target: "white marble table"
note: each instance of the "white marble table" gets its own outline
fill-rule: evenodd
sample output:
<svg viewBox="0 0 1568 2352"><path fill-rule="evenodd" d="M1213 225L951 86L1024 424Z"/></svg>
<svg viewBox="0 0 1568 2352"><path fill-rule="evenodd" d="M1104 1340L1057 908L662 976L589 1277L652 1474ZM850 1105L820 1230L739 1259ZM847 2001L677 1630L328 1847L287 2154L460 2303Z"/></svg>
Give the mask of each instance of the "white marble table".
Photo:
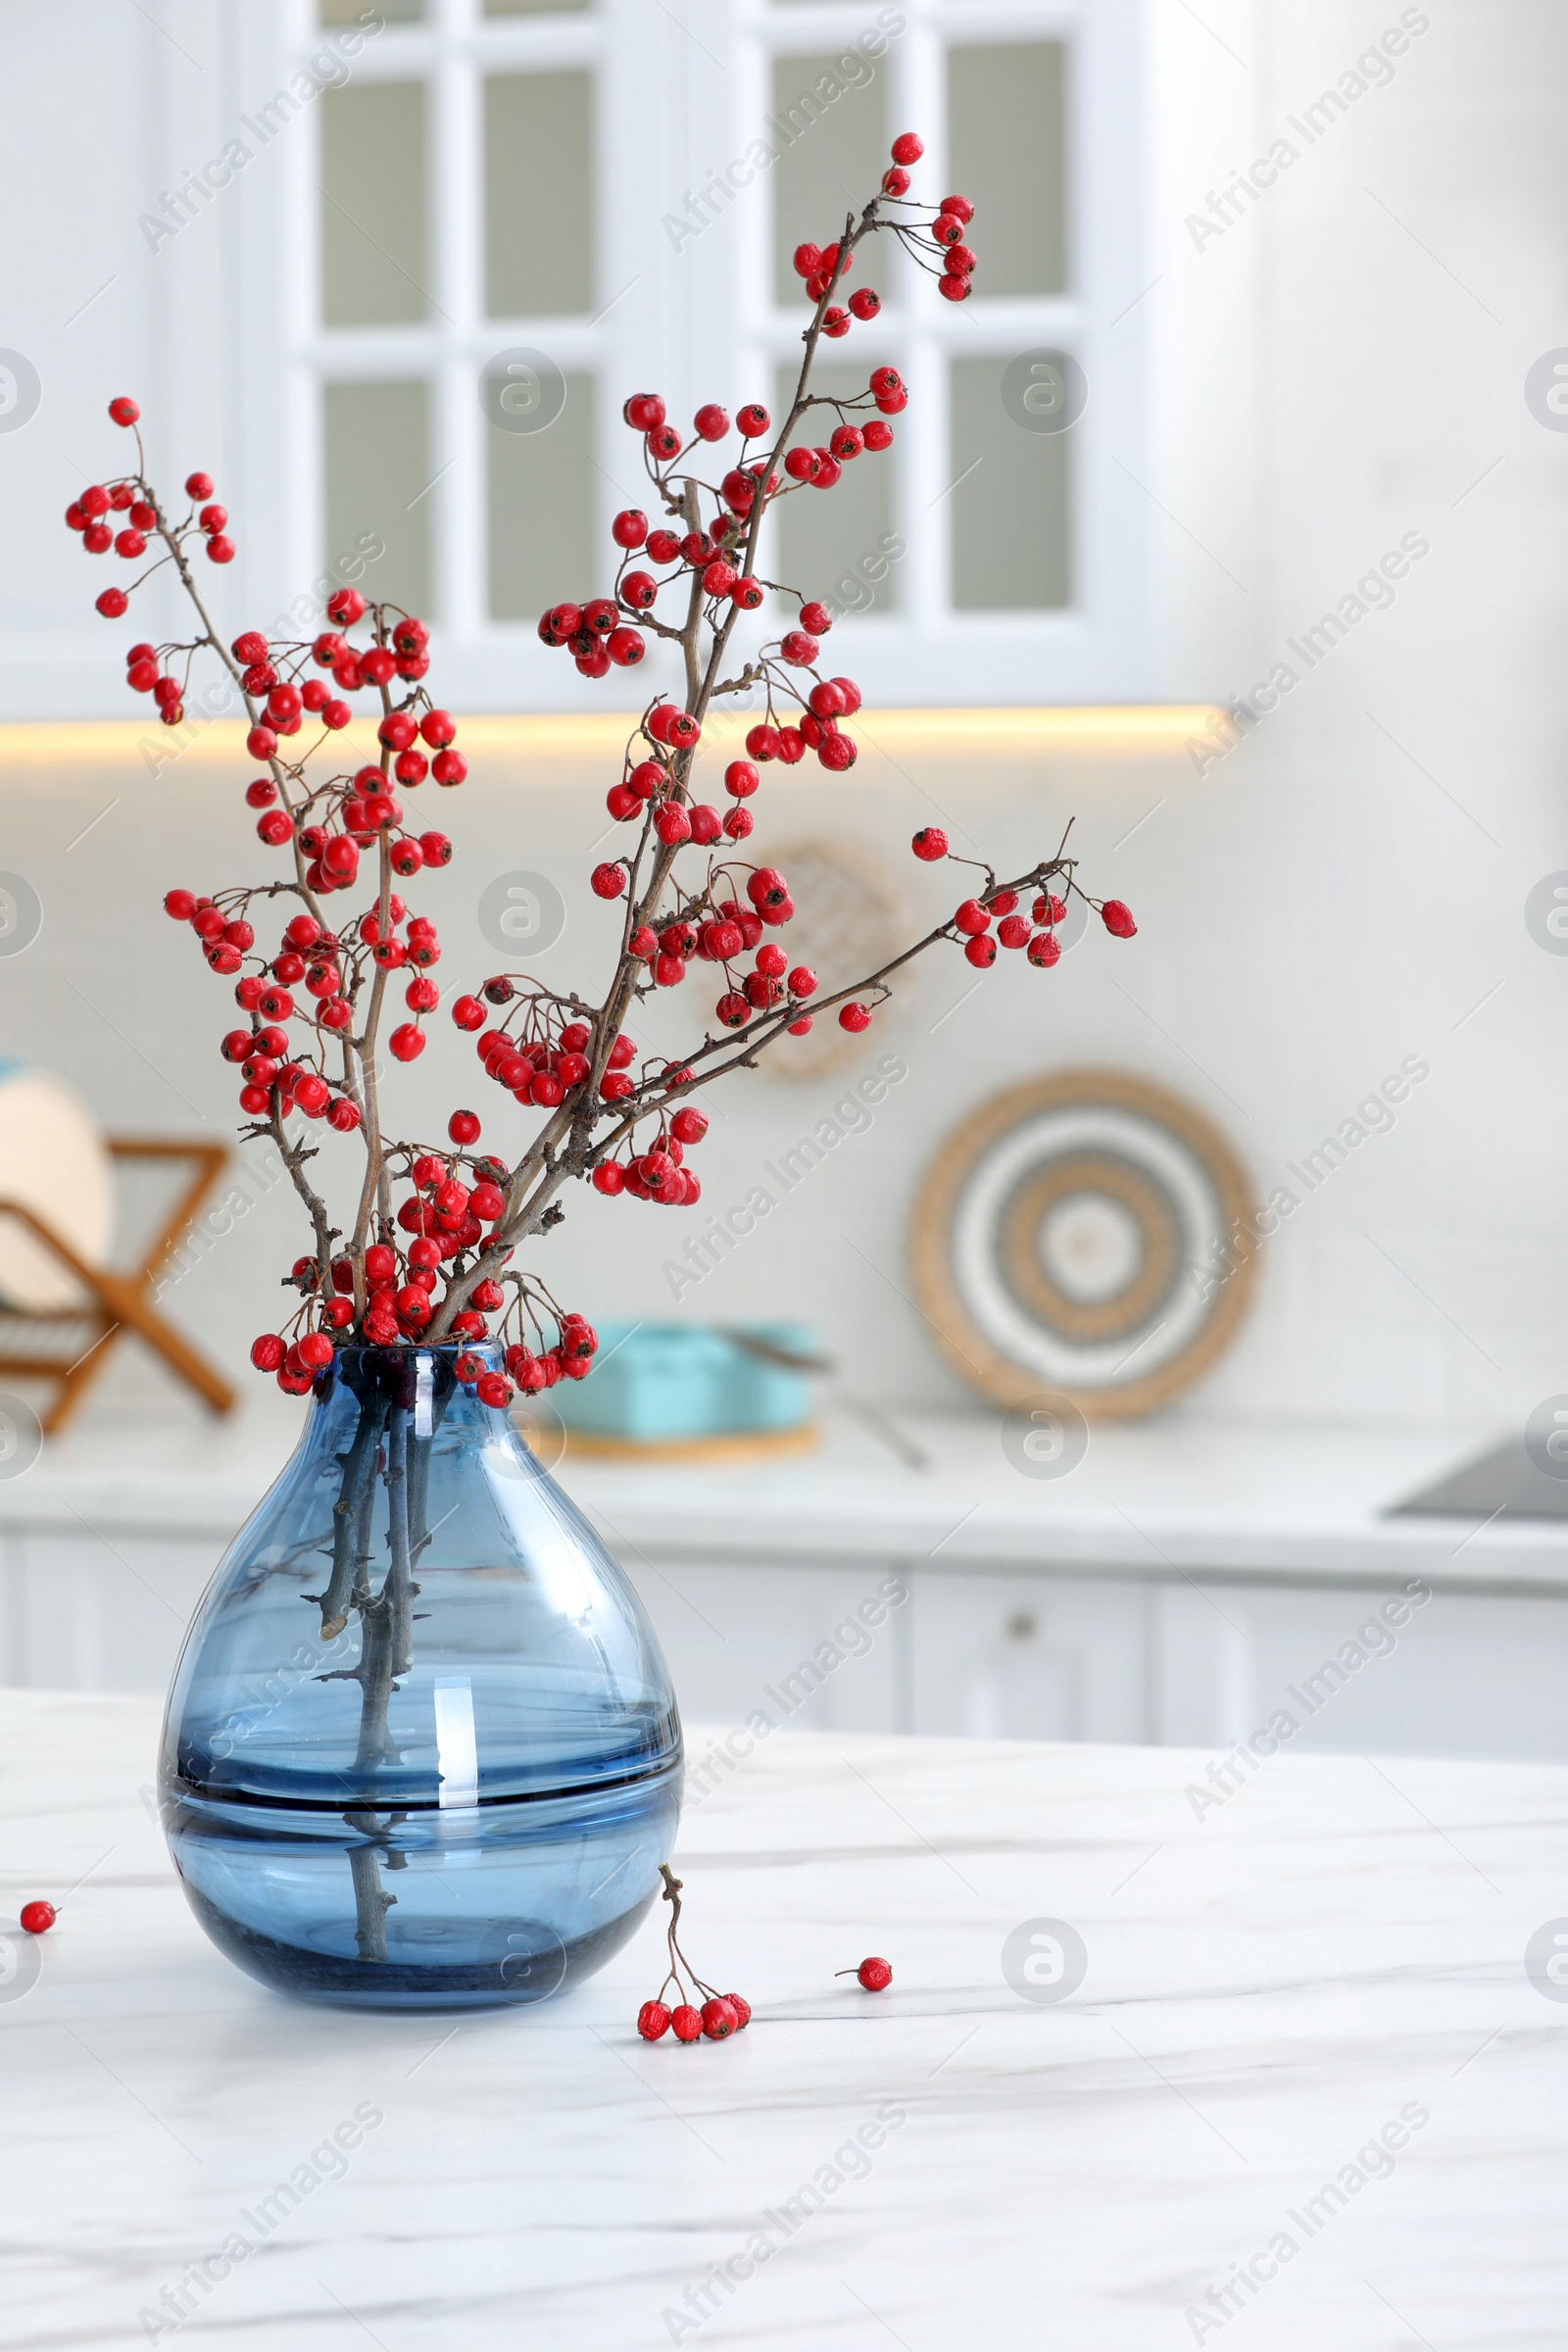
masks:
<svg viewBox="0 0 1568 2352"><path fill-rule="evenodd" d="M1166 2352L1200 2341L1246 2352L1560 2352L1568 2328L1563 2155L1568 2138L1568 2014L1526 1980L1525 1943L1568 1903L1568 1771L1553 1767L1285 1756L1199 1819L1183 1790L1201 1765L1182 1751L778 1734L686 1819L678 1856L700 1954L757 2004L753 2028L729 2045L641 2045L630 2021L661 1974L657 1921L585 1988L544 2009L431 2021L295 2008L252 1985L209 1948L184 1907L144 1802L156 1710L151 1700L7 1692L0 1744L0 1931L27 1894L71 1895L29 1990L0 2001L5 2059L4 2232L12 2257L0 2343L85 2352L157 2340L272 2352L429 2352L795 2344L847 2352ZM1015 1926L1045 1916L1075 1926L1088 1950L1082 1988L1059 2006L1025 2002L1002 1977L1001 1946ZM238 2230L256 2249L198 2294L178 2329L140 2318ZM892 1958L894 1988L874 1997L831 1978L869 1950Z"/></svg>

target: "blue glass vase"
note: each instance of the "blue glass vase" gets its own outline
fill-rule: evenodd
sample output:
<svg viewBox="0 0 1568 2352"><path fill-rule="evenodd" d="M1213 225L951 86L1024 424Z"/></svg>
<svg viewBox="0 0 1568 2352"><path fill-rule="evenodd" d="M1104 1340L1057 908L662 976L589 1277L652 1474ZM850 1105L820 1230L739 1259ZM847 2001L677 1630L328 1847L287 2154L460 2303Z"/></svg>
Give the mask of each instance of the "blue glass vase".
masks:
<svg viewBox="0 0 1568 2352"><path fill-rule="evenodd" d="M220 1563L188 1635L167 1707L159 1774L165 1829L188 1899L207 1935L238 1966L276 1989L328 2003L436 2009L539 2000L595 1971L625 1939L656 1893L679 1817L682 1737L666 1667L634 1591L591 1528L529 1452L505 1411L486 1406L454 1377L455 1348L344 1348L318 1380L300 1446ZM498 1349L471 1349L496 1368Z"/></svg>

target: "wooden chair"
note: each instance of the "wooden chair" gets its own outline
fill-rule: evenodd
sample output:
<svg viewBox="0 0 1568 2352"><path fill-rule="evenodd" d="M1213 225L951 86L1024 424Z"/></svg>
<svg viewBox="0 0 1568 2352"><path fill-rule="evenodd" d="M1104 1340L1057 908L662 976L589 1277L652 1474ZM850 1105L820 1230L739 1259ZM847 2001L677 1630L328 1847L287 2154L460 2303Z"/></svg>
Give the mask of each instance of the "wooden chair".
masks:
<svg viewBox="0 0 1568 2352"><path fill-rule="evenodd" d="M166 1320L152 1301L151 1289L175 1246L229 1157L223 1147L203 1142L163 1139L107 1138L107 1149L116 1161L184 1161L194 1163L194 1173L136 1268L119 1272L85 1262L71 1241L26 1203L0 1198L0 1216L20 1220L81 1289L81 1302L43 1309L0 1303L0 1377L54 1380L58 1390L41 1425L46 1434L58 1433L74 1413L122 1331L134 1331L215 1412L227 1413L236 1401L234 1391ZM84 1344L68 1355L66 1347L44 1348L44 1337L59 1334L71 1345L73 1332ZM21 1328L22 1344L15 1353L5 1348L5 1333Z"/></svg>

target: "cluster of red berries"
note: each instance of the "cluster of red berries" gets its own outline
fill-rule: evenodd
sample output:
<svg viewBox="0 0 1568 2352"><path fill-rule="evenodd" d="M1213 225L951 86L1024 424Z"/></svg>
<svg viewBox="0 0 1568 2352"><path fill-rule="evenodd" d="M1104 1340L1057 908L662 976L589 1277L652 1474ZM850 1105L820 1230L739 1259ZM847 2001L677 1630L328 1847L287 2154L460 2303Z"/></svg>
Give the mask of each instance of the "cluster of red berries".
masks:
<svg viewBox="0 0 1568 2352"><path fill-rule="evenodd" d="M244 791L259 838L293 861L291 878L206 896L172 890L167 910L191 928L212 970L232 981L242 1020L220 1042L241 1082L240 1110L274 1140L315 1225L315 1247L285 1278L300 1301L289 1324L257 1340L252 1360L296 1395L329 1374L338 1347L453 1343L463 1382L488 1406L587 1372L597 1346L591 1327L511 1264L513 1236L556 1222L562 1184L586 1175L601 1195L690 1207L703 1190L685 1158L708 1125L682 1092L811 1028L818 975L773 936L795 913L786 874L743 858L765 770L815 758L833 775L855 766L858 685L822 667L827 607L757 576L761 519L777 498L835 486L862 454L887 451L910 394L895 368L871 368L864 391L841 400L808 390L817 343L878 314L869 288L834 302L863 237L887 228L925 269L938 248L946 297L966 295L975 261L963 239L974 208L955 195L933 211L906 203L918 138L896 139L880 192L833 245L802 245L796 259L814 310L790 412L777 427L761 403L697 409L691 448L713 448L739 429L740 452L714 482L700 479L660 396L641 392L625 403L663 519L628 506L612 520L617 569L608 594L550 608L539 633L595 678L640 662L654 637L672 640L703 681L687 709L660 695L648 704L606 803L635 846L593 866L589 889L621 923L612 978L597 1004L522 974L497 974L451 1003L488 1076L542 1124L514 1165L478 1153L479 1116L454 1110L443 1150L387 1141L377 1103L376 1057L413 1062L440 999L438 931L392 887L452 859L448 836L406 822L401 794L466 779L453 717L427 691L429 630L419 618L342 587L327 602L321 632L296 644L246 629L226 647L212 632L185 557L197 536L218 563L233 553L205 474L187 477L191 511L170 522L146 477L135 403L117 399L110 415L136 435L138 471L81 494L67 518L90 547L173 565L200 617L192 642L130 647L126 682L178 725L195 654L216 653L244 698L256 774ZM1006 888L987 866L983 886L920 946L951 936L982 969L1005 946L1049 966L1076 876L1059 852ZM708 966L716 985L710 1028L688 1061L642 1060L625 1025L637 1003ZM303 1168L318 1148L297 1118L363 1139L367 1158L352 1234L335 1227ZM758 695L744 752L723 766L723 812L693 794L693 766L713 696ZM358 693L376 695L377 759L318 780L309 762L353 722ZM788 598L792 623L722 677L732 632L772 594ZM890 986L880 973L821 1003L851 1034L866 1030ZM300 907L262 943L263 902L281 894ZM941 828L924 827L912 845L922 859L952 855ZM1098 909L1113 934L1132 936L1132 915L1114 899ZM364 887L373 859L374 893L338 916L332 899ZM824 442L804 439L813 407L837 417ZM655 605L674 585L682 612L661 620ZM118 588L98 601L111 616L126 609Z"/></svg>
<svg viewBox="0 0 1568 2352"><path fill-rule="evenodd" d="M909 394L897 368L881 365L855 401L829 401L839 419L825 444L783 445L808 404L798 403L772 449L773 421L762 403L747 403L734 418L743 439L739 459L710 490L716 509L708 524L694 528L692 480L676 486L669 469L687 447L658 393L636 393L624 405L625 422L643 437L646 468L675 527L653 527L642 509L622 510L611 526L621 559L612 593L587 603L550 607L538 624L543 643L570 648L588 676L642 659L644 642L625 614L674 636L652 612L662 590L674 583L721 643L740 614L760 609L767 591L751 567L760 513L777 498L807 487L832 488L861 453L886 451ZM691 760L703 734L699 717L660 699L649 707L607 797L607 811L619 823L641 826L637 855L601 860L588 877L594 895L611 903L632 894L644 844L659 854L743 842L754 830L753 801L766 763L796 764L811 750L829 773L853 767L858 748L843 724L861 708L856 681L820 671L821 641L833 624L830 611L815 599L800 603L797 621L750 661L744 682L766 686L767 713L748 730L745 756L724 768L727 811L693 798ZM733 887L734 868L710 861L701 886L675 889L669 914L629 924L624 945L657 989L679 986L694 959L723 964L725 985L713 1007L721 1028L744 1030L758 1013L788 1012L787 1033L808 1034L816 974L760 934L794 913L786 880L773 866L743 870L744 897ZM839 336L880 310L876 293L862 289L841 310L829 298L856 259L854 237L824 246L805 242L793 258L818 315L810 332ZM682 1200L682 1172L663 1134L650 1153L598 1163L593 1178L602 1191L633 1190L671 1203ZM902 204L922 143L911 132L897 139L881 194ZM972 219L973 205L956 195L937 209L928 232L945 252L961 250L949 229ZM698 409L692 428L697 445L717 445L733 430L728 411L711 401ZM873 1018L870 1005L852 1000L837 1008L841 1027L861 1033ZM502 1038L480 1051L497 1077L518 1056L516 1048ZM974 257L964 247L944 279L966 293ZM478 1026L469 999L457 1011L462 1025ZM918 231L904 221L891 224L907 245ZM756 956L750 969L732 968L741 956ZM668 856L659 870L674 880Z"/></svg>
<svg viewBox="0 0 1568 2352"><path fill-rule="evenodd" d="M700 1199L702 1187L696 1173L682 1164L685 1151L702 1140L710 1127L706 1114L694 1105L684 1105L662 1121L655 1139L624 1161L610 1155L596 1165L591 1180L596 1190L606 1197L623 1196L669 1206L692 1206Z"/></svg>
<svg viewBox="0 0 1568 2352"><path fill-rule="evenodd" d="M1056 932L1066 919L1067 907L1061 896L1044 890L1033 898L1029 919L1018 911L1023 901L1015 890L991 888L984 896L967 898L955 911L947 935L963 940L966 959L978 969L989 969L997 960L999 948L1024 951L1031 965L1048 969L1059 961L1062 950ZM1129 907L1118 898L1098 902L1091 899L1086 902L1099 912L1107 931L1119 938L1135 937L1137 927ZM942 827L926 826L915 832L910 845L916 858L929 862L947 858L951 854L948 834ZM1064 863L1069 889L1077 889L1069 863Z"/></svg>
<svg viewBox="0 0 1568 2352"><path fill-rule="evenodd" d="M166 911L191 928L213 972L234 981L235 1002L247 1022L222 1036L220 1052L240 1073L239 1108L292 1151L284 1128L296 1114L349 1136L365 1128L366 1100L348 1075L368 990L378 1017L382 993L397 974L409 1015L384 1038L393 1058L412 1062L425 1047L424 1018L441 1001L431 969L442 954L435 923L409 910L390 883L451 862L453 846L444 831L409 829L394 789L460 785L467 775L453 717L427 695L428 628L418 617L376 607L370 643L356 646L347 635L371 610L357 588L342 586L327 601L328 627L307 643L272 643L260 630L244 630L229 646L229 668L252 713L246 750L269 769L244 788L262 842L291 852L307 909L358 885L363 853L376 857L380 883L370 909L334 927L311 909L289 917L271 954L259 947L255 920L271 891L168 892ZM393 1229L355 1254L300 1258L287 1279L303 1299L292 1326L256 1339L251 1361L290 1393L304 1394L356 1327L370 1344L393 1345L416 1336L431 1320L439 1270L483 1244L504 1210L503 1168L479 1162L470 1188L440 1157L409 1148L401 1153L414 1188ZM209 556L223 562L222 510L205 505L193 519L170 525L143 472L82 498L67 518L100 550L103 512L128 513L121 553L141 555L152 533L187 581L181 549L192 529L206 533ZM365 689L380 695L380 761L311 787L305 760L353 719L348 696ZM127 657L127 685L151 695L168 724L181 720L189 659L212 639L181 646L133 645ZM487 1316L507 1303L499 1283L480 1282L450 1326L456 1342L487 1337ZM473 1113L454 1113L449 1133L465 1152L480 1133ZM525 1349L530 1363L579 1358L566 1333L557 1348ZM110 415L128 429L138 423L136 404L116 399ZM313 718L324 732L300 754L290 744ZM211 496L212 481L194 473L185 485L193 501ZM327 1053L336 1043L344 1073L336 1085L326 1076ZM98 602L114 616L126 605L118 589ZM494 1388L513 1389L480 1366Z"/></svg>
<svg viewBox="0 0 1568 2352"><path fill-rule="evenodd" d="M341 933L329 930L307 912L287 920L275 955L252 956L257 935L247 912L255 893L226 893L222 902L176 888L166 894L164 907L172 918L192 926L210 968L222 977L237 974L235 1002L252 1026L230 1030L220 1039L220 1052L241 1074L240 1109L250 1118L287 1120L296 1110L350 1135L362 1126L362 1106L351 1095L333 1090L321 1067L330 1040L353 1027L355 1000L367 971L413 970L403 994L415 1020L395 1026L387 1041L392 1055L405 1062L416 1057L426 1042L419 1020L439 1004L439 989L426 972L442 954L435 928L428 918L409 917L402 899L389 893L384 937L379 912L373 909ZM440 865L451 858L445 835L426 836L427 862ZM298 1051L315 1056L315 1065L295 1057L285 1024L295 1020L307 1028ZM247 958L260 963L260 970L241 973ZM303 984L309 1003L298 1003L294 991Z"/></svg>
<svg viewBox="0 0 1568 2352"><path fill-rule="evenodd" d="M1021 903L1016 891L993 891L984 899L968 898L955 910L952 932L963 938L966 960L978 969L989 969L997 960L999 948L1024 951L1030 964L1049 969L1058 961L1062 951L1056 930L1066 919L1067 907L1061 897L1044 891L1034 898L1028 918L1017 911ZM1099 910L1106 929L1117 937L1134 937L1137 927L1125 903L1112 899L1100 904Z"/></svg>
<svg viewBox="0 0 1568 2352"><path fill-rule="evenodd" d="M955 194L944 197L926 232L943 259L938 291L950 302L967 299L977 259L965 238L976 208L965 196ZM883 174L880 193L890 201L906 200L911 183L908 167L919 161L925 149L918 135L908 131L895 139L892 148L893 165ZM907 227L902 234L907 250L914 251L926 267L925 255L916 248L916 232Z"/></svg>
<svg viewBox="0 0 1568 2352"><path fill-rule="evenodd" d="M701 2037L721 2040L744 2029L753 2015L750 2003L740 1994L721 1995L695 1973L680 1946L678 1936L682 1882L674 1878L667 1865L661 1865L664 1900L672 1906L666 1933L669 1969L657 1996L643 2003L637 2017L637 2032L647 2040L658 2040L671 2030L679 2042L692 2042ZM666 2001L665 1994L673 1991L674 2001Z"/></svg>
<svg viewBox="0 0 1568 2352"><path fill-rule="evenodd" d="M222 565L232 561L236 549L226 531L227 510L212 501L215 485L210 475L197 470L186 477L185 490L194 510L179 524L167 524L158 504L139 475L87 486L65 510L67 527L79 534L85 551L95 556L114 551L125 561L138 561L147 553L150 536L162 537L172 551L194 533L202 536L209 560ZM127 591L113 585L96 598L96 611L111 619L122 616L128 608ZM134 427L140 415L136 402L121 396L110 403L110 416L122 427ZM152 657L151 647L132 649L131 665ZM118 531L108 516L125 517ZM145 681L145 690L152 690L156 673ZM167 559L159 557L152 568Z"/></svg>

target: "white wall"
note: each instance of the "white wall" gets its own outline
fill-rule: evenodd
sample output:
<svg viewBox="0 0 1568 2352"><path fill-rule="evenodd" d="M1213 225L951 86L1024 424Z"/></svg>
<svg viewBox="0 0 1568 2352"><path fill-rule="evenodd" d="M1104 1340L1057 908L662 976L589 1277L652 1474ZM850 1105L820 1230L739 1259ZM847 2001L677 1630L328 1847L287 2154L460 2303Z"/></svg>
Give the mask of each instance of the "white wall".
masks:
<svg viewBox="0 0 1568 2352"><path fill-rule="evenodd" d="M1568 21L1550 0L1435 0L1391 86L1371 90L1226 234L1198 248L1183 221L1400 16L1396 0L1179 7L1150 5L1157 113L1147 307L1152 317L1168 691L1183 700L1244 691L1405 531L1431 540L1389 611L1371 613L1240 748L1205 771L944 760L932 779L981 837L1026 854L1074 810L1096 881L1133 902L1143 929L1134 947L1089 942L1054 974L1002 973L931 1034L963 986L952 967L921 982L892 1036L912 1070L867 1136L847 1145L684 1309L711 1316L809 1311L861 1381L912 1401L960 1396L901 1295L903 1219L921 1165L963 1107L1028 1068L1111 1059L1187 1091L1230 1131L1265 1194L1405 1055L1431 1064L1391 1133L1372 1137L1268 1244L1255 1319L1201 1396L1204 1410L1513 1421L1567 1381L1559 1336L1567 1265L1558 1211L1565 1127L1555 1040L1568 968L1526 935L1523 902L1539 877L1568 863L1560 782L1562 585L1555 526L1568 446L1525 409L1525 370L1568 335L1563 279ZM0 625L14 664L40 662L39 622L74 663L100 644L74 621L91 576L56 519L74 485L67 453L96 465L105 375L156 386L179 453L222 447L223 401L191 289L151 299L129 218L153 149L126 126L214 99L140 15L101 0L70 14L0 9L14 116L0 166L15 235L9 340L36 355L55 405L0 447L12 560L0 581ZM154 904L168 880L205 884L248 869L239 783L193 752L158 786L132 771L13 761L0 799L0 861L31 877L47 907L39 942L0 969L0 1044L67 1069L117 1126L174 1130L227 1119L218 988ZM463 858L429 888L450 908L448 965L489 967L470 911L489 860L580 872L601 821L603 775L513 778L496 762L451 811ZM585 1200L547 1247L591 1313L666 1311L660 1266L679 1218ZM773 836L827 820L890 855L915 907L936 888L903 850L913 821L908 783L869 753L847 784L779 783ZM293 1227L271 1201L190 1276L173 1300L234 1359L270 1308L267 1268L291 1252ZM700 1160L710 1197L728 1200L819 1111L811 1096L763 1080L736 1082ZM558 960L595 932L581 890ZM118 267L118 279L73 327L60 320ZM160 22L183 40L194 10L163 0ZM436 1099L433 1052L410 1081ZM192 322L176 362L167 337L179 317ZM86 842L66 846L117 795Z"/></svg>

